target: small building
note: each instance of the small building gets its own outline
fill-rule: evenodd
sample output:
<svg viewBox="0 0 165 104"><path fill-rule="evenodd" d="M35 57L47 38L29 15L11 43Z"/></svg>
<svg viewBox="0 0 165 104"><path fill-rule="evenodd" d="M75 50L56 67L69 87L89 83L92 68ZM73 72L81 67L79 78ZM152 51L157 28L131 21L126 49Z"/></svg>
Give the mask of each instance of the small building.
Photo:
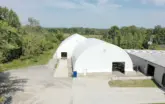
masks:
<svg viewBox="0 0 165 104"><path fill-rule="evenodd" d="M64 58L68 59L71 58L72 54L73 51L78 44L83 41L87 39L86 38L78 34L73 34L73 35L67 38L63 41L62 42L57 49L56 53L54 54L53 58L55 58L59 59Z"/></svg>
<svg viewBox="0 0 165 104"><path fill-rule="evenodd" d="M102 72L106 72L119 71L123 73L132 72L133 70L133 64L131 59L127 52L119 47L115 45L105 42L104 41L92 38L89 38L84 41L83 41L76 46L74 52L73 50L72 60L73 70L76 71L78 72L76 73L89 73Z"/></svg>
<svg viewBox="0 0 165 104"><path fill-rule="evenodd" d="M165 51L161 50L126 50L129 54L133 62L134 66L135 69L139 70L144 73L144 74L148 76L152 76L155 80L160 86L165 86Z"/></svg>

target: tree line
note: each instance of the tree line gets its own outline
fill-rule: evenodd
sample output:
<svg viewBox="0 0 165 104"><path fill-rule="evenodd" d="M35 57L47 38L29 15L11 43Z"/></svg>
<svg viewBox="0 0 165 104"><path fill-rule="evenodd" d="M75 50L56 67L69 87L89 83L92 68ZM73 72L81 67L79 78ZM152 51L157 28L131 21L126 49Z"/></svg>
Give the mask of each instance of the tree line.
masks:
<svg viewBox="0 0 165 104"><path fill-rule="evenodd" d="M103 38L105 40L112 43L117 45L125 49L161 49L160 45L161 46L165 45L165 28L164 28L159 25L157 27L156 25L153 29L149 29L140 27L141 28L134 26L123 27L119 28L118 26L112 26L108 31L107 35L104 35Z"/></svg>
<svg viewBox="0 0 165 104"><path fill-rule="evenodd" d="M119 46L120 47L126 49L164 49L160 47L164 47L165 50L165 28L158 25L153 28L149 28L137 27L133 25L134 26L123 26L125 27L112 26L112 27L108 29L104 29L86 28L81 27L65 28L46 28L48 31L53 32L57 31L58 30L64 33L69 34L67 33L71 34L78 33L82 35L101 35L102 38L101 39L103 40Z"/></svg>
<svg viewBox="0 0 165 104"><path fill-rule="evenodd" d="M0 7L0 64L2 63L6 63L13 60L13 59L17 59L19 58L23 60L26 59L34 57L32 56L37 56L41 54L45 51L51 50L52 49L56 47L63 39L63 34L59 31L54 32L50 32L45 29L41 27L39 21L33 18L28 18L28 24L24 26L21 25L18 15L11 9L9 9L5 7Z"/></svg>
<svg viewBox="0 0 165 104"><path fill-rule="evenodd" d="M71 34L78 33L82 35L106 35L106 34L108 31L108 29L103 29L89 28L77 27L74 27L70 28L44 28L46 29L50 32L56 32L58 30L62 32L67 34Z"/></svg>

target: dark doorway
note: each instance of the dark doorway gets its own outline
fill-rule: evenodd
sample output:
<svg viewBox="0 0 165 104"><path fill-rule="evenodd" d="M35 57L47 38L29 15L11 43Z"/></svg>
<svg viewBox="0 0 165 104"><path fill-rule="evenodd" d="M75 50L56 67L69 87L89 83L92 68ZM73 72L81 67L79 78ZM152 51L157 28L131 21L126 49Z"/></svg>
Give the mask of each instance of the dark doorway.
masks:
<svg viewBox="0 0 165 104"><path fill-rule="evenodd" d="M61 58L67 58L67 52L61 52Z"/></svg>
<svg viewBox="0 0 165 104"><path fill-rule="evenodd" d="M149 76L154 76L155 68L155 67L149 64L148 63L147 74Z"/></svg>
<svg viewBox="0 0 165 104"><path fill-rule="evenodd" d="M123 73L125 73L125 62L113 62L112 65L112 71L119 71Z"/></svg>
<svg viewBox="0 0 165 104"><path fill-rule="evenodd" d="M162 79L162 84L165 88L165 74L164 72Z"/></svg>

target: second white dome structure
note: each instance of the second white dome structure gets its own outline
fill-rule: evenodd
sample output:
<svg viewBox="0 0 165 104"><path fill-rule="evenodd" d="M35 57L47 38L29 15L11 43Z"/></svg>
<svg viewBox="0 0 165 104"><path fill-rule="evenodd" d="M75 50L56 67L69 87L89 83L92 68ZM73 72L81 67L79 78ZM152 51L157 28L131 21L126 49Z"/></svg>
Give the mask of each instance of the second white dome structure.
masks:
<svg viewBox="0 0 165 104"><path fill-rule="evenodd" d="M63 41L62 42L57 49L56 52L53 57L54 58L60 59L61 58L68 58L66 59L71 58L72 54L73 51L78 44L83 41L87 39L86 38L78 34L73 34L73 35L67 38Z"/></svg>
<svg viewBox="0 0 165 104"><path fill-rule="evenodd" d="M110 72L114 71L114 70L116 66L117 65L121 66L121 63L123 66L123 70L121 70L125 73L132 71L133 71L133 65L132 61L130 57L124 50L119 47L109 43L105 42L101 40L90 38L88 39L87 39L76 46L72 56L73 71L77 71L77 73L85 73L102 72Z"/></svg>

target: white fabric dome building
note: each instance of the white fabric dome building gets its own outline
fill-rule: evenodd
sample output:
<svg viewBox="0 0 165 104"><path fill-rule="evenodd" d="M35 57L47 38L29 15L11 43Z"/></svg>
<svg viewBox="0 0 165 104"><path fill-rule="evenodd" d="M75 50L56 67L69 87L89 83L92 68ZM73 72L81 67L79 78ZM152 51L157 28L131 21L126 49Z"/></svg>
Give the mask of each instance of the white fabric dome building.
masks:
<svg viewBox="0 0 165 104"><path fill-rule="evenodd" d="M102 72L111 72L116 70L117 68L115 67L119 67L122 69L118 69L122 72L125 73L132 71L133 71L133 64L131 59L127 53L122 49L119 47L112 44L110 44L101 40L90 38L82 42L77 45L74 50L72 57L73 71L77 71L77 73L85 73Z"/></svg>
<svg viewBox="0 0 165 104"><path fill-rule="evenodd" d="M78 44L83 41L87 39L86 38L78 34L73 34L73 35L67 38L63 41L62 42L58 48L56 52L53 57L54 58L60 59L61 58L71 58L72 54L73 51Z"/></svg>

